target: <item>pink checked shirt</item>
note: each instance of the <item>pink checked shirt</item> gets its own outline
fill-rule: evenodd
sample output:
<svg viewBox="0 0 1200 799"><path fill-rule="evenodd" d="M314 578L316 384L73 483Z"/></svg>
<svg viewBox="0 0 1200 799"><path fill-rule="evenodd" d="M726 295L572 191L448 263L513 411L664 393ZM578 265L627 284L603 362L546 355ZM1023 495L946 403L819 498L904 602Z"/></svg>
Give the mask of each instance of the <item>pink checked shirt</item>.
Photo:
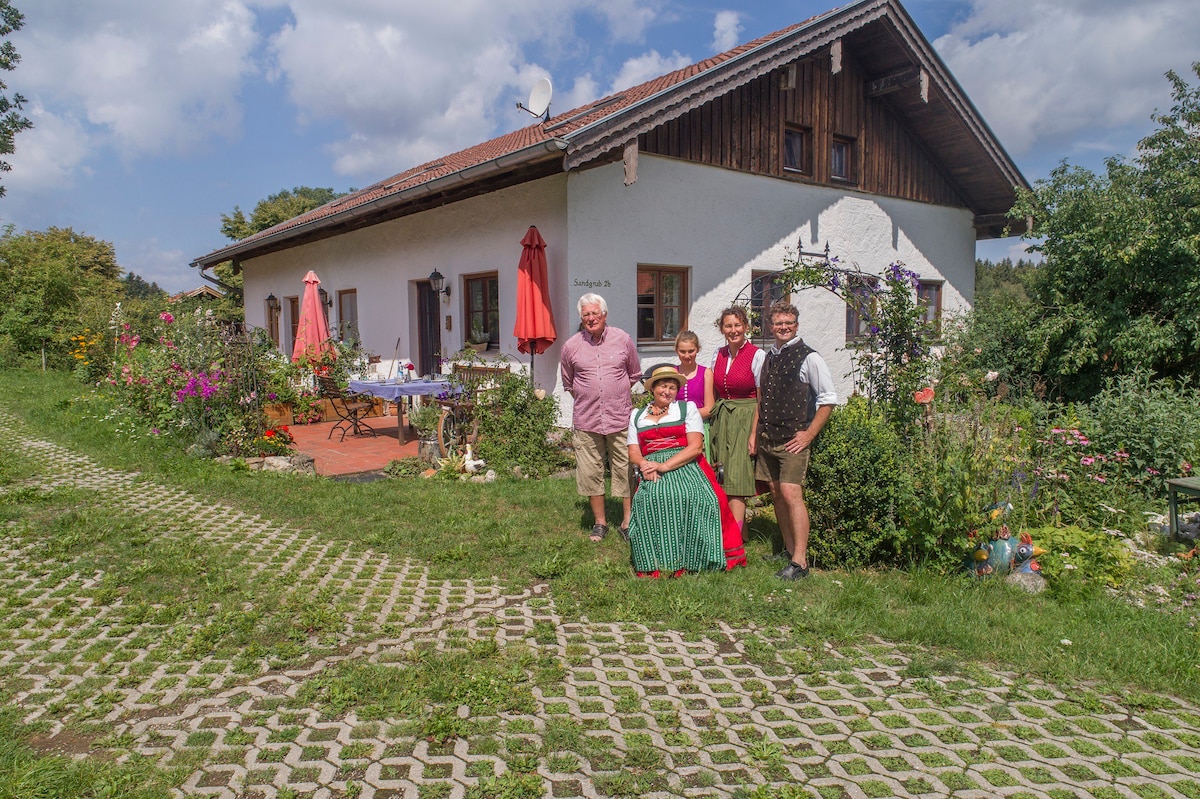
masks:
<svg viewBox="0 0 1200 799"><path fill-rule="evenodd" d="M572 425L577 430L605 435L626 430L632 409L631 386L641 379L640 361L631 336L618 328L607 325L597 340L585 331L576 332L562 347L560 368L563 387L574 399Z"/></svg>

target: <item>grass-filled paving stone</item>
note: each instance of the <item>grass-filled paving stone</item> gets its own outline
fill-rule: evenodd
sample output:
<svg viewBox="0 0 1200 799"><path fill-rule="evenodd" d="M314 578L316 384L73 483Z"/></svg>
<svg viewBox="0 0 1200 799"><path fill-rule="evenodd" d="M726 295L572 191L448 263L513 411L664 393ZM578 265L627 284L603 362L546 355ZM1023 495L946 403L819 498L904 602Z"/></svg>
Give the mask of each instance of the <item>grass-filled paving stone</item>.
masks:
<svg viewBox="0 0 1200 799"><path fill-rule="evenodd" d="M1070 757L1069 753L1059 746L1055 744L1043 742L1031 744L1031 748L1041 756L1047 759L1056 759Z"/></svg>
<svg viewBox="0 0 1200 799"><path fill-rule="evenodd" d="M1069 763L1060 766L1060 770L1068 777L1073 780L1079 782L1094 780L1099 779L1099 775L1089 767L1085 765L1077 763Z"/></svg>
<svg viewBox="0 0 1200 799"><path fill-rule="evenodd" d="M854 758L843 762L842 761L841 766L845 773L851 776L863 776L872 773L872 769L865 759L861 758Z"/></svg>
<svg viewBox="0 0 1200 799"><path fill-rule="evenodd" d="M865 780L859 784L860 790L868 797L872 799L881 799L884 797L894 796L894 792L887 783L876 780Z"/></svg>
<svg viewBox="0 0 1200 799"><path fill-rule="evenodd" d="M923 764L927 767L932 768L937 768L956 765L956 761L946 754L939 752L929 752L927 753L919 753L918 756Z"/></svg>
<svg viewBox="0 0 1200 799"><path fill-rule="evenodd" d="M936 776L950 791L955 792L960 791L975 790L979 787L977 782L969 776L960 772L946 771L948 772L938 772Z"/></svg>

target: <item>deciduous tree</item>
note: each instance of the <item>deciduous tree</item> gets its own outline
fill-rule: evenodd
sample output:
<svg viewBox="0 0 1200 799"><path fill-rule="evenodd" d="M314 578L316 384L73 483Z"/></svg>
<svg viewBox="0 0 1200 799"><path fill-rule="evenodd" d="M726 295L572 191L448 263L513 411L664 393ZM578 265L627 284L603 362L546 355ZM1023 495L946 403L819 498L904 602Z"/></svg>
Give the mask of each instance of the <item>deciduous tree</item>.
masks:
<svg viewBox="0 0 1200 799"><path fill-rule="evenodd" d="M230 214L223 214L221 232L230 239L239 240L276 225L333 200L342 195L329 188L294 187L290 190L283 190L258 202L248 219L238 205Z"/></svg>
<svg viewBox="0 0 1200 799"><path fill-rule="evenodd" d="M86 329L102 330L116 302L121 295L120 270L111 244L66 228L16 234L10 225L0 239L0 363L11 366L39 360L44 352L50 366L69 365L70 337Z"/></svg>
<svg viewBox="0 0 1200 799"><path fill-rule="evenodd" d="M1012 213L1013 218L1035 217L1032 249L1046 257L1032 285L1033 302L1026 346L1033 370L1051 378L1067 399L1085 399L1097 393L1106 377L1128 373L1138 367L1149 368L1160 376L1200 376L1200 315L1195 311L1200 292L1200 90L1170 71L1174 103L1169 112L1155 116L1158 128L1139 143L1135 159L1109 158L1103 175L1063 163L1030 191L1022 193ZM1200 61L1191 68L1200 78Z"/></svg>
<svg viewBox="0 0 1200 799"><path fill-rule="evenodd" d="M17 92L10 97L7 93L7 84L0 79L0 155L8 155L15 152L15 137L18 132L32 127L31 121L20 112L26 99ZM4 39L24 26L24 16L7 0L0 0L0 39ZM11 72L21 60L11 41L6 40L0 46L0 69ZM11 166L5 161L0 159L0 171L11 171ZM4 196L5 188L0 185L0 196Z"/></svg>

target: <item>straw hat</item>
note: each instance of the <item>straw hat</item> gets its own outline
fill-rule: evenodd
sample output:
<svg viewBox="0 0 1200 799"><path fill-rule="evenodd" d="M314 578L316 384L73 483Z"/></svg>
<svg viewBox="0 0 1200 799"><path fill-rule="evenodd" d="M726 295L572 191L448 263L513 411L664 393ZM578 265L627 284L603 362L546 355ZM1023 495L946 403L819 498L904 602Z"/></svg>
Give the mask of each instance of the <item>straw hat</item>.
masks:
<svg viewBox="0 0 1200 799"><path fill-rule="evenodd" d="M653 370L644 380L644 384L647 391L652 391L655 385L662 380L671 380L675 381L678 387L682 387L683 379L676 366L665 364L655 367Z"/></svg>

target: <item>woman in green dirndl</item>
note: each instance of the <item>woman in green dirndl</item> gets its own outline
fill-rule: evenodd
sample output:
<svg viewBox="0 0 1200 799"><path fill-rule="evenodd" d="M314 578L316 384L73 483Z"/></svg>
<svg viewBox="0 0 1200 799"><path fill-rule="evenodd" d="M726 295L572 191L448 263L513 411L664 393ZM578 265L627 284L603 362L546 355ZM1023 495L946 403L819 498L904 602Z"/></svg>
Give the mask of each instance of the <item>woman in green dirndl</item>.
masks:
<svg viewBox="0 0 1200 799"><path fill-rule="evenodd" d="M629 538L634 569L639 576L675 576L688 572L729 569L746 562L740 530L729 509L727 499L703 453L703 422L694 403L675 399L684 380L674 365L658 366L644 382L653 399L647 407L632 411L628 436L630 460L643 477L634 494Z"/></svg>
<svg viewBox="0 0 1200 799"><path fill-rule="evenodd" d="M712 440L710 446L712 460L723 467L724 475L722 486L728 496L731 510L740 528L744 523L747 499L757 494L754 473L754 460L750 448L757 419L757 390L765 352L747 340L749 325L747 312L742 306L732 306L722 311L717 323L727 343L716 352L712 366L714 391L716 403L710 419Z"/></svg>

